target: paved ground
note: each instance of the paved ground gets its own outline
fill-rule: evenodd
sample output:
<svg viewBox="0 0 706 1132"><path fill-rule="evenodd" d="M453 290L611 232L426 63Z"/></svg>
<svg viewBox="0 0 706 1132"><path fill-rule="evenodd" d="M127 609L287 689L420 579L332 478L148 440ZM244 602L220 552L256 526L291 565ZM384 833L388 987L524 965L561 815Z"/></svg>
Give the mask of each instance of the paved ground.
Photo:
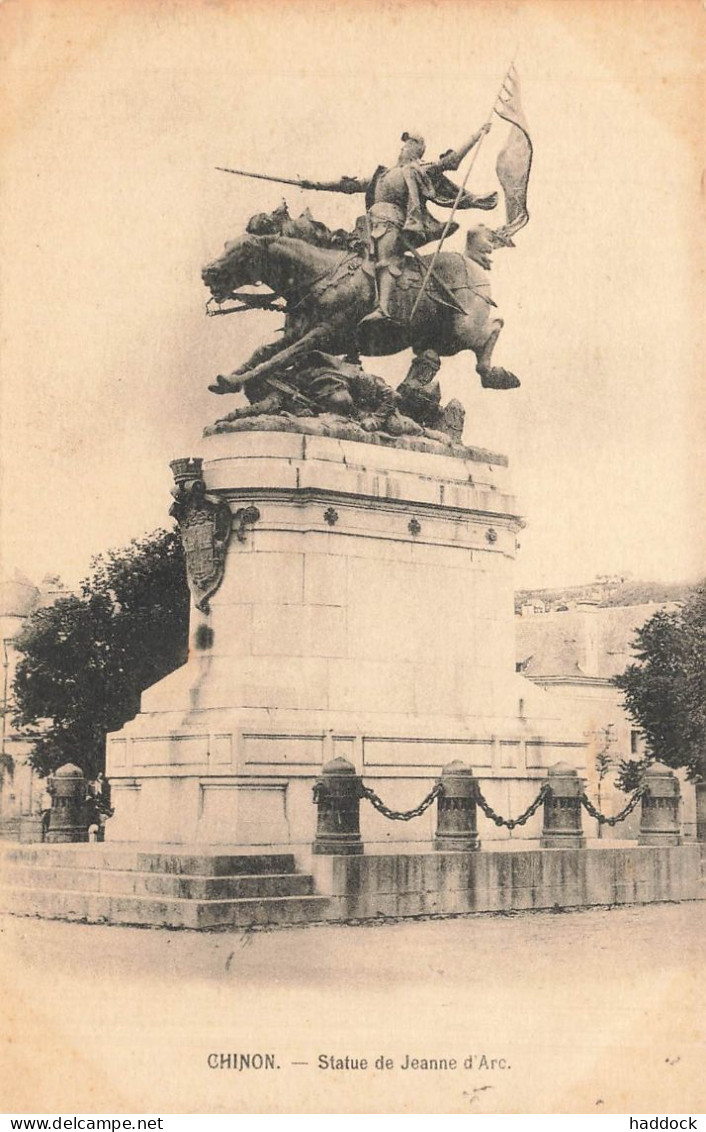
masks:
<svg viewBox="0 0 706 1132"><path fill-rule="evenodd" d="M692 1113L704 1110L704 930L705 902L605 910L292 929L272 932L203 934L95 926L8 918L2 922L2 998L9 1054L4 1109L16 1112L575 1112ZM210 1069L209 1053L273 1053L277 1069ZM407 1058L456 1058L456 1069L401 1068ZM369 1060L368 1069L319 1069L319 1056ZM394 1060L394 1068L375 1069L379 1055Z"/></svg>

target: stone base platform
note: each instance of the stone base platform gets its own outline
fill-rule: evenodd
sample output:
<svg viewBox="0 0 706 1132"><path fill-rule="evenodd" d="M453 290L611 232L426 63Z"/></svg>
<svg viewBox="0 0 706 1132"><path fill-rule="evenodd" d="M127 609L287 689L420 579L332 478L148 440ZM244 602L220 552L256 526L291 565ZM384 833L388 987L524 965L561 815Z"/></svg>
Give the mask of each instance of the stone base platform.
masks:
<svg viewBox="0 0 706 1132"><path fill-rule="evenodd" d="M329 900L314 894L313 877L298 872L292 853L252 853L246 849L214 853L202 846L176 850L175 846L106 848L98 845L75 845L23 847L19 845L0 849L0 910L14 914L64 920L157 927L203 929L225 927L238 929L264 925L303 923L328 919Z"/></svg>
<svg viewBox="0 0 706 1132"><path fill-rule="evenodd" d="M519 848L467 853L390 854L317 858L311 864L318 890L331 898L330 919L341 920L543 910L701 899L699 847L692 845L678 847L633 847L547 850Z"/></svg>
<svg viewBox="0 0 706 1132"><path fill-rule="evenodd" d="M426 916L559 909L702 899L700 846L660 847L598 847L586 850L519 849L468 853L421 852L299 859L289 852L259 853L243 848L214 852L202 846L109 847L96 845L7 846L0 849L0 910L11 914L98 923L198 929L228 928L237 930L259 926Z"/></svg>

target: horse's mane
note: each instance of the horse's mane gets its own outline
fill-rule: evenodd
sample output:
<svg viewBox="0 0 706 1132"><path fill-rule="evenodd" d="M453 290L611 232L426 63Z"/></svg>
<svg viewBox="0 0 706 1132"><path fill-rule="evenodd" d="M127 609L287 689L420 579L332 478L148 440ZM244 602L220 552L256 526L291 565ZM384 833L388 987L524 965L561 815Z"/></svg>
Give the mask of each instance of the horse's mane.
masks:
<svg viewBox="0 0 706 1132"><path fill-rule="evenodd" d="M309 259L327 258L332 263L355 254L347 249L339 248L326 248L301 238L286 236L279 234L267 234L267 235L251 237L255 239L265 247L270 247L276 245L282 246L285 250L290 249L294 252L299 252L300 249L305 251Z"/></svg>

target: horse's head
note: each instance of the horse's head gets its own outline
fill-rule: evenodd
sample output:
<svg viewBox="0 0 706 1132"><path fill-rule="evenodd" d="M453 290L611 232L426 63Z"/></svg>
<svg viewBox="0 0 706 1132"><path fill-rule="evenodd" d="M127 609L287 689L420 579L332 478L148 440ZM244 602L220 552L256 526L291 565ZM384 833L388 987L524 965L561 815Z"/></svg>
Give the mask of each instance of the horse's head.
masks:
<svg viewBox="0 0 706 1132"><path fill-rule="evenodd" d="M500 247L515 247L506 227L497 229L492 229L483 224L471 228L467 233L465 255L486 270L490 270L492 266L491 258L493 251Z"/></svg>
<svg viewBox="0 0 706 1132"><path fill-rule="evenodd" d="M492 266L491 256L497 245L493 231L484 224L480 224L471 228L467 233L465 255L486 270L490 270Z"/></svg>
<svg viewBox="0 0 706 1132"><path fill-rule="evenodd" d="M245 285L254 285L261 282L264 242L261 237L246 234L226 244L223 255L202 270L202 280L210 291L215 301L221 303L230 297L235 290Z"/></svg>

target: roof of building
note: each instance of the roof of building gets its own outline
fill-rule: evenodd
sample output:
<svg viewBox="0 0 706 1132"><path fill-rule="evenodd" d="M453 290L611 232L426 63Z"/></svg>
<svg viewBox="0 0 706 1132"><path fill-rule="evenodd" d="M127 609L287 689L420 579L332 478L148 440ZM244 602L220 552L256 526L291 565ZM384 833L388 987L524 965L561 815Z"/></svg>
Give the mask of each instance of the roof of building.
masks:
<svg viewBox="0 0 706 1132"><path fill-rule="evenodd" d="M33 612L40 603L40 591L38 587L17 570L13 576L0 580L0 617L15 617L24 618Z"/></svg>
<svg viewBox="0 0 706 1132"><path fill-rule="evenodd" d="M571 610L542 613L535 616L516 618L516 657L522 673L529 677L561 677L609 679L622 672L635 658L633 647L636 631L657 611L677 609L676 603L649 603L617 607L581 606Z"/></svg>
<svg viewBox="0 0 706 1132"><path fill-rule="evenodd" d="M579 603L589 602L604 607L616 607L685 601L695 589L695 585L683 583L663 583L647 582L619 576L601 576L591 582L580 585L552 588L518 590L515 595L515 607L517 613L525 606L534 606L541 611L557 610L561 606L570 608Z"/></svg>

